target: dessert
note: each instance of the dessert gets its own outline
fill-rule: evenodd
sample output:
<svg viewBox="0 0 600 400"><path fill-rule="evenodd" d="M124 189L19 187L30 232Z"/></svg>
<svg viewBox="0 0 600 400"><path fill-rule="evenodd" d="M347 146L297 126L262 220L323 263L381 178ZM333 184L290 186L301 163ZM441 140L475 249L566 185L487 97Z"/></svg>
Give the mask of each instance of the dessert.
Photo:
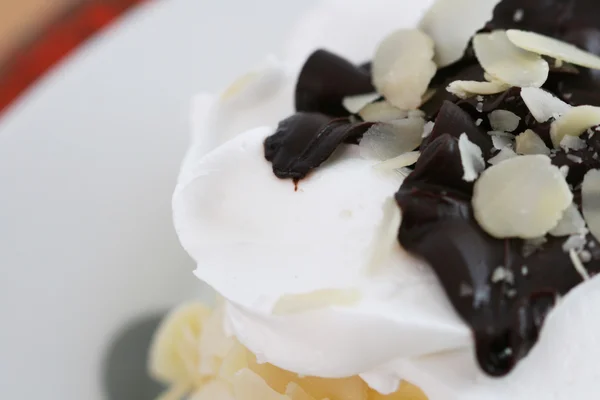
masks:
<svg viewBox="0 0 600 400"><path fill-rule="evenodd" d="M224 330L199 352L219 360L208 370L229 395L242 396L241 386L266 384L273 398L294 397L299 388L313 398L368 398L390 394L400 398L416 388L399 383L404 380L416 384L431 399L592 398L600 388L593 363L600 350L595 335L600 319L593 314L600 300L595 274L600 270L600 167L599 26L593 17L599 6L591 0L467 1L439 0L421 15L401 21L374 46L370 59L348 59L324 49L314 51L299 68L270 59L265 66L239 80L216 101L204 97L197 99L197 135L184 161L173 199L174 222L183 246L198 263L196 274L224 297ZM228 357L235 347L250 350L257 362L234 362L239 371L232 375ZM312 391L302 375L336 387L342 378L347 392ZM284 371L286 385L259 374L257 364ZM188 376L182 386L184 392L200 384ZM329 15L348 4L332 1ZM471 16L459 29L454 28L465 15ZM211 365L206 361L191 361L190 365Z"/></svg>

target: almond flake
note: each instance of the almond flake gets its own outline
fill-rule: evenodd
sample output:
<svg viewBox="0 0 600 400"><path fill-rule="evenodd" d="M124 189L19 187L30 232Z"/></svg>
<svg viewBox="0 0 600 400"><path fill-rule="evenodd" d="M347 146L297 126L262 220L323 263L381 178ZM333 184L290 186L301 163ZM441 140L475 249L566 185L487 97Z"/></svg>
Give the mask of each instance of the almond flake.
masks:
<svg viewBox="0 0 600 400"><path fill-rule="evenodd" d="M358 115L366 122L387 122L408 117L408 111L399 109L395 107L386 101L378 101L380 102L371 103L367 105L358 112Z"/></svg>
<svg viewBox="0 0 600 400"><path fill-rule="evenodd" d="M600 240L600 170L595 169L588 171L584 178L582 186L582 208L583 216L592 235L598 240Z"/></svg>
<svg viewBox="0 0 600 400"><path fill-rule="evenodd" d="M504 147L500 152L493 157L488 160L489 165L496 165L500 163L513 158L518 157L518 155L509 147Z"/></svg>
<svg viewBox="0 0 600 400"><path fill-rule="evenodd" d="M370 94L365 94L345 97L342 101L342 103L346 110L352 114L356 114L366 106L381 97L378 93L368 93Z"/></svg>
<svg viewBox="0 0 600 400"><path fill-rule="evenodd" d="M560 147L567 151L572 150L581 150L587 148L587 145L585 141L575 136L565 135L567 136L564 136L560 143Z"/></svg>
<svg viewBox="0 0 600 400"><path fill-rule="evenodd" d="M553 236L568 236L577 234L581 234L586 232L586 224L577 207L572 203L565 211L561 219L555 227L548 232Z"/></svg>
<svg viewBox="0 0 600 400"><path fill-rule="evenodd" d="M512 132L518 128L521 118L512 112L507 110L497 109L488 114L488 116L492 129L496 131Z"/></svg>
<svg viewBox="0 0 600 400"><path fill-rule="evenodd" d="M501 135L491 135L493 145L496 149L501 150L506 147L508 147L512 148L513 146L513 142L512 138Z"/></svg>
<svg viewBox="0 0 600 400"><path fill-rule="evenodd" d="M550 149L546 145L542 139L532 130L528 129L516 137L516 153L523 155L533 155L537 154L548 155L550 154Z"/></svg>
<svg viewBox="0 0 600 400"><path fill-rule="evenodd" d="M569 255L574 267L578 273L579 273L583 280L589 280L590 278L589 274L580 259L579 256L575 250L571 249L569 252Z"/></svg>
<svg viewBox="0 0 600 400"><path fill-rule="evenodd" d="M422 138L426 138L429 137L432 132L434 128L435 123L432 121L428 121L430 122L425 123L424 128L422 135Z"/></svg>
<svg viewBox="0 0 600 400"><path fill-rule="evenodd" d="M482 151L480 147L474 143L470 141L465 133L462 133L459 139L459 148L461 156L462 165L464 173L463 178L465 181L470 182L474 181L485 168L485 162L482 155Z"/></svg>
<svg viewBox="0 0 600 400"><path fill-rule="evenodd" d="M551 124L550 135L555 148L559 147L561 142L566 135L574 136L578 137L588 129L599 124L600 124L600 107L588 106L578 106L570 109L563 115Z"/></svg>
<svg viewBox="0 0 600 400"><path fill-rule="evenodd" d="M421 105L423 97L427 90L430 82L438 69L432 59L434 55L434 43L426 34L416 29L410 30L399 30L392 33L381 42L375 54L372 64L373 83L378 92L382 94L391 104L401 109L416 109Z"/></svg>
<svg viewBox="0 0 600 400"><path fill-rule="evenodd" d="M552 118L563 115L573 107L544 90L539 88L528 87L530 88L521 88L521 96L529 110L537 122L543 123Z"/></svg>
<svg viewBox="0 0 600 400"><path fill-rule="evenodd" d="M420 23L419 27L435 41L435 62L440 68L449 65L461 58L473 33L482 27L492 16L492 11L498 0L437 0L427 11ZM463 13L468 9L468 17Z"/></svg>
<svg viewBox="0 0 600 400"><path fill-rule="evenodd" d="M513 44L508 38L505 31L499 30L490 33L481 33L474 36L473 41L473 46L477 59L485 71L494 78L513 86L524 87L540 87L544 84L548 77L549 67L548 63L537 54L523 50Z"/></svg>
<svg viewBox="0 0 600 400"><path fill-rule="evenodd" d="M485 231L496 238L509 238L514 237L526 239L536 238L544 235L557 225L567 207L572 203L573 196L567 183L557 167L552 165L549 157L542 155L527 155L510 159L491 167L484 171L475 183L472 203L476 220Z"/></svg>
<svg viewBox="0 0 600 400"><path fill-rule="evenodd" d="M533 32L511 29L506 32L507 36L511 42L520 48L538 54L554 58L561 61L593 69L600 69L600 57L579 48L573 45L560 40Z"/></svg>
<svg viewBox="0 0 600 400"><path fill-rule="evenodd" d="M562 245L562 251L567 252L574 250L578 252L582 251L587 242L586 237L581 234L574 234L569 237Z"/></svg>
<svg viewBox="0 0 600 400"><path fill-rule="evenodd" d="M415 150L422 143L422 134L425 123L423 118L419 117L417 118L407 118L374 125L364 134L359 146L361 157L368 159L375 159L381 161L385 161L399 156L407 152Z"/></svg>
<svg viewBox="0 0 600 400"><path fill-rule="evenodd" d="M447 91L462 99L466 99L478 95L490 95L503 92L509 89L510 85L504 83L499 81L488 82L468 81L463 81L459 80L450 83L447 88Z"/></svg>
<svg viewBox="0 0 600 400"><path fill-rule="evenodd" d="M294 314L335 306L349 307L354 305L361 300L361 292L357 289L323 289L314 291L309 293L284 295L276 303L273 310L273 315L285 315Z"/></svg>
<svg viewBox="0 0 600 400"><path fill-rule="evenodd" d="M379 170L391 170L398 169L410 166L416 163L421 153L418 151L414 151L406 153L399 156L382 162L373 167Z"/></svg>

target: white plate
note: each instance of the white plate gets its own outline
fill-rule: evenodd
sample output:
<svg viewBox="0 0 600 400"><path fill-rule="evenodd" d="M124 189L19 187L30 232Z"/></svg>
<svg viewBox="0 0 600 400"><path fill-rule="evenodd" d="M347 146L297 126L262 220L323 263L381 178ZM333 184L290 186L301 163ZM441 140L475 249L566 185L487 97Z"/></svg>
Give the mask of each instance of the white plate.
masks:
<svg viewBox="0 0 600 400"><path fill-rule="evenodd" d="M0 122L0 385L3 399L95 400L105 398L102 386L102 362L114 334L135 318L163 310L183 300L202 295L199 281L192 276L192 263L179 246L171 225L170 198L179 164L188 141L188 102L193 94L203 89L216 90L274 50L281 50L286 32L298 15L316 1L238 0L165 0L143 6L78 51L20 100Z"/></svg>

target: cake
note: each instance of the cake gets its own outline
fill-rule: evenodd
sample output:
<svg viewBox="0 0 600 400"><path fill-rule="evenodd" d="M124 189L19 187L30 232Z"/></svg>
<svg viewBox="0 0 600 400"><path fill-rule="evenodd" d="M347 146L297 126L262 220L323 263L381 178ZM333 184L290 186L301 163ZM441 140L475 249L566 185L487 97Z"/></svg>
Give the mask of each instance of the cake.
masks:
<svg viewBox="0 0 600 400"><path fill-rule="evenodd" d="M174 310L156 334L150 357L151 374L171 386L164 398L263 400L487 399L595 399L600 387L595 361L600 354L596 308L600 303L600 220L600 24L596 19L600 5L591 0L468 0L347 2L331 0L304 20L290 42L290 53L284 61L271 57L218 96L200 95L193 102L194 135L173 196L174 223L182 244L198 265L195 275L215 289L221 299L215 311L194 302Z"/></svg>

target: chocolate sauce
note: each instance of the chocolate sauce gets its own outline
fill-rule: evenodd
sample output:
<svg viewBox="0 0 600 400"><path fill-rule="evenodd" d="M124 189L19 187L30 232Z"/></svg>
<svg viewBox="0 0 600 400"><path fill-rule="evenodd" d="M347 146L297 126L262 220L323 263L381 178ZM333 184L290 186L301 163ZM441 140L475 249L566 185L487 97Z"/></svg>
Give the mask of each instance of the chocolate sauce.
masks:
<svg viewBox="0 0 600 400"><path fill-rule="evenodd" d="M308 59L304 65L298 79L295 94L296 110L300 112L319 112L334 117L342 117L351 115L342 104L343 97L376 92L371 82L370 65L356 66L343 58L324 50L316 50Z"/></svg>
<svg viewBox="0 0 600 400"><path fill-rule="evenodd" d="M547 236L539 240L497 239L487 234L474 219L471 203L474 183L465 181L458 140L463 133L480 148L486 161L497 154L488 131L492 130L488 114L499 109L511 111L521 119L514 135L532 128L551 149L550 122L537 123L520 96L520 88L512 88L498 94L461 100L444 89L454 80L483 80L483 73L469 45L461 60L438 71L431 84L438 92L421 108L435 124L433 130L420 146L421 156L395 196L403 216L397 239L406 250L428 262L435 272L453 306L473 331L477 359L483 371L495 377L509 373L519 360L526 356L536 342L546 317L558 299L584 280L573 265L565 237ZM318 51L308 60L300 76L296 93L297 114L281 122L276 133L265 141L265 157L272 162L275 176L300 180L324 162L341 143L358 142L370 124L351 121L341 103L344 96L372 92L368 68L356 66L328 52ZM532 31L565 40L600 56L600 2L596 0L504 0L496 7L492 20L482 29L486 31L514 28ZM552 65L548 79L543 88L573 105L600 105L600 72L565 64ZM552 149L550 156L553 164L568 169L566 177L574 193L575 205L581 209L580 185L586 172L593 168L600 168L600 128L596 127L581 136L586 146L579 150ZM589 233L577 251L585 255L584 266L590 277L600 272L600 243Z"/></svg>
<svg viewBox="0 0 600 400"><path fill-rule="evenodd" d="M313 169L319 166L330 157L341 143L355 143L372 124L363 122L353 123L347 118L331 119L325 114L300 112L280 122L275 134L267 138L264 143L265 153L265 158L272 163L274 175L283 179L290 178L296 181L303 179Z"/></svg>

